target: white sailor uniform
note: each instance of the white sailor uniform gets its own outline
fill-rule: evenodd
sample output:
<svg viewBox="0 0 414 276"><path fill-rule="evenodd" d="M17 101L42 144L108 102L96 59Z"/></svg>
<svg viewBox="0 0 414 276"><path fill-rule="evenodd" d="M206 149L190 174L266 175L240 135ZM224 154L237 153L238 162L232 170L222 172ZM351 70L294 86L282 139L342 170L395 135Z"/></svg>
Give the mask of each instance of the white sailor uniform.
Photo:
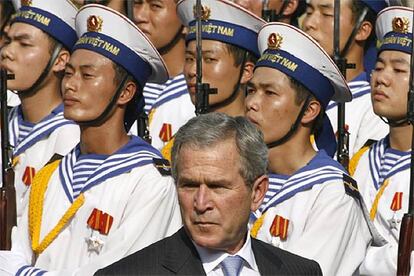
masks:
<svg viewBox="0 0 414 276"><path fill-rule="evenodd" d="M61 104L56 108L47 116L37 124L31 124L24 121L20 105L11 110L9 119L10 141L13 148L13 154L15 162L14 170L15 174L16 203L17 211L17 220L19 221L23 211L28 202L28 191L34 176L55 154L61 155L65 155L73 149L79 141L80 133L79 126L72 121L66 120L63 116L63 105Z"/></svg>
<svg viewBox="0 0 414 276"><path fill-rule="evenodd" d="M397 254L400 228L403 215L407 212L408 208L410 169L410 152L405 152L396 150L389 147L389 143L388 136L367 148L361 150L365 151L360 158L355 170L354 177L358 182L361 193L368 207L371 211L370 214L374 224L380 233L388 242L386 245L380 247L376 246L369 246L367 252L366 257L360 268L360 272L365 275L392 275L396 273L397 265Z"/></svg>
<svg viewBox="0 0 414 276"><path fill-rule="evenodd" d="M151 144L157 149L160 150L170 141L179 128L183 125L190 119L195 116L195 108L192 102L188 91L186 82L183 74L178 74L180 75L168 80L164 85L159 85L159 89L162 90L159 97L151 108L149 119L149 129L152 140Z"/></svg>
<svg viewBox="0 0 414 276"><path fill-rule="evenodd" d="M59 162L53 163L43 169L39 174L49 171L51 175L44 195L40 195L38 187L43 184L36 179L32 191L30 204L13 238L12 254L22 257L26 265L15 267L16 271L11 271L10 262L7 267L8 271L14 273L18 271L17 275L38 275L48 270L58 275L92 275L97 269L104 267L177 231L181 226L181 218L174 184L171 176L163 176L155 166L160 160L160 153L139 138L133 136L129 142L115 153L107 156L97 155L80 155L79 145ZM44 246L45 238L73 206L74 210L66 223L49 246ZM56 169L49 169L52 165ZM81 207L74 207L79 203ZM0 261L0 272L2 266Z"/></svg>
<svg viewBox="0 0 414 276"><path fill-rule="evenodd" d="M315 157L305 166L290 176L270 174L270 186L263 204L254 215L257 219L251 228L252 235L266 242L299 255L316 260L320 265L324 275L352 275L358 268L364 258L366 249L371 239L371 234L365 219L359 202L355 197L354 188L344 182L351 183L352 181L339 164L333 160L323 151L319 151Z"/></svg>
<svg viewBox="0 0 414 276"><path fill-rule="evenodd" d="M364 144L368 140L378 140L385 136L388 131L388 127L373 111L370 92L370 85L367 77L367 73L363 72L348 84L352 94L352 102L346 103L345 124L350 134L349 139L349 156L352 157ZM332 101L327 107L326 112L332 124L333 129L337 134L337 123L338 113L337 103Z"/></svg>

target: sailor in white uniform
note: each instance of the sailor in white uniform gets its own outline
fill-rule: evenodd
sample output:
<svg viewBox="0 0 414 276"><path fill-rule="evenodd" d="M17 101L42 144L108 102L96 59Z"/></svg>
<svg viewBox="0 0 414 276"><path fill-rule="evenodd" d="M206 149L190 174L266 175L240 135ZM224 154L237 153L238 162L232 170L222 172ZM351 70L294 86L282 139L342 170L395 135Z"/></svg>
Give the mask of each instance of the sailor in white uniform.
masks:
<svg viewBox="0 0 414 276"><path fill-rule="evenodd" d="M412 33L411 33L413 10L405 7L390 7L379 13L376 24L376 33L380 42L380 46L376 64L372 74L371 85L371 95L374 112L388 122L389 132L387 136L375 143L363 147L354 157L350 163L351 172L359 184L360 191L370 210L370 218L378 230L389 242L383 246L368 246L366 257L360 268L361 275L395 275L397 267L397 251L402 217L408 209L410 170L410 157L412 126L407 123L407 92L409 87L410 59L412 52Z"/></svg>
<svg viewBox="0 0 414 276"><path fill-rule="evenodd" d="M365 217L355 181L347 175L343 167L331 158L335 152L336 146L335 138L329 119L324 111L330 100L341 101L349 101L351 97L348 85L336 66L325 51L311 37L295 27L282 23L269 23L260 30L258 41L259 49L262 54L255 67L254 76L247 86L246 107L246 116L261 129L269 149L270 186L264 202L258 211L251 215L252 235L264 241L294 253L317 261L320 265L324 275L352 275L358 268L364 258L366 249L372 238L369 226ZM309 138L311 134L315 135L319 151L315 151Z"/></svg>
<svg viewBox="0 0 414 276"><path fill-rule="evenodd" d="M91 275L98 269L108 265L177 231L181 225L181 217L173 179L168 175L168 162L161 158L160 153L139 137L127 135L127 131L143 108L142 88L147 80L164 83L168 76L164 64L158 53L142 32L128 19L120 13L101 5L92 4L82 7L76 17L76 30L79 36L71 58L66 67L62 85L64 101L64 116L81 124L81 139L79 145L61 159L53 159L35 176L30 194L30 202L12 239L12 251L0 251L0 275L36 275L48 272L52 275Z"/></svg>
<svg viewBox="0 0 414 276"><path fill-rule="evenodd" d="M171 140L180 127L186 123L190 119L195 116L195 108L192 102L187 88L187 84L183 73L169 79L165 84L157 86L156 88L154 84L147 85L146 88L150 87L153 89L161 89L160 95L152 106L149 116L148 122L149 132L151 136L151 144L157 149L162 150Z"/></svg>
<svg viewBox="0 0 414 276"><path fill-rule="evenodd" d="M371 53L375 47L375 40L374 30L375 18L378 12L387 6L386 0L342 0L340 10L340 41L341 53L348 63L354 64L356 68L349 68L346 72L346 78L352 94L352 101L345 104L345 127L349 133L349 156L352 157L364 144L369 139L379 140L387 133L387 125L379 118L374 114L370 98L370 92L369 77L372 67L368 66L373 62L366 62L368 56L371 57ZM334 26L334 0L310 0L308 3L307 13L304 17L303 25L303 29L317 41L331 57L333 56ZM331 122L335 133L338 133L338 104L332 100L326 108L326 112ZM361 25L357 27L357 22L362 15ZM356 33L353 37L353 31L358 28ZM345 45L350 45L346 49Z"/></svg>
<svg viewBox="0 0 414 276"><path fill-rule="evenodd" d="M62 0L47 2L34 0L32 1L24 1L13 18L7 36L4 46L1 50L1 63L9 72L14 74L14 80L7 80L8 88L16 91L22 103L13 108L9 115L9 125L10 143L13 148L17 213L18 222L28 201L28 191L34 176L50 159L55 154L66 155L79 141L79 127L72 121L63 118L63 107L60 88L61 76L73 46L77 38L74 19L77 9L69 0Z"/></svg>
<svg viewBox="0 0 414 276"><path fill-rule="evenodd" d="M148 115L148 127L151 144L159 150L163 149L173 137L176 131L191 118L195 116L195 109L189 94L183 72L185 60L185 31L176 9L177 1L171 0L162 1L154 10L152 1L144 0L146 1L135 1L133 5L133 12L132 17L134 22L148 37L160 53L167 67L170 77L166 82L160 84L148 82L143 89L143 93L145 100L145 111ZM131 129L131 133L136 133L138 127L134 126Z"/></svg>
<svg viewBox="0 0 414 276"><path fill-rule="evenodd" d="M257 46L250 41L256 41L258 29L266 22L260 18L231 2L223 0L217 1L211 0L202 2L204 11L202 33L203 65L203 83L209 83L211 88L217 88L219 94L209 96L209 105L210 111L221 112L234 116L244 114L243 100L245 83L251 77L253 67L258 55ZM177 3L177 12L184 25L188 27L189 31L186 37L186 49L184 73L167 82L162 94L155 102L149 116L150 132L152 136L152 144L162 151L164 157L169 159L174 135L177 130L191 118L195 116L195 87L196 57L195 53L196 37L195 27L196 21L194 10L195 1L185 0Z"/></svg>

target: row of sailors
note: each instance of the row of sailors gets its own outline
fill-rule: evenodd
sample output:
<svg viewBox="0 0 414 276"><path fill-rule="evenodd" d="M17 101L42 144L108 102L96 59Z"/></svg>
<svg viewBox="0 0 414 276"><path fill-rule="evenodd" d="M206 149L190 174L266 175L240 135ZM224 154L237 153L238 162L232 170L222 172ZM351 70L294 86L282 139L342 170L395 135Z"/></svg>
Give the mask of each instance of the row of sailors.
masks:
<svg viewBox="0 0 414 276"><path fill-rule="evenodd" d="M175 131L194 115L196 60L194 0L166 1L158 5L144 1L135 4L137 21L144 22L137 26L120 13L100 5L87 5L79 10L71 1L33 1L24 1L12 21L1 55L1 65L16 76L7 86L18 93L21 103L10 112L10 139L14 149L15 188L17 192L18 226L13 236L13 250L0 252L0 271L14 274L20 272L91 273L164 237L173 234L182 225L174 184L165 168L168 164L159 151L168 157ZM386 5L381 1L341 1L341 20L354 22L358 14L352 7L365 7L370 16L378 14L375 30L380 46L372 75L365 73L363 59L374 24L367 19L362 22L345 56L357 67L348 74L348 84L329 57L333 49L327 41L332 41L333 1L311 0L308 4L302 31L288 24L278 23L267 24L260 18L233 3L222 0L204 0L203 6L203 42L203 80L220 92L210 97L212 110L233 116L244 115L262 131L269 148L269 190L263 204L251 217L252 236L302 256L318 261L325 275L350 275L359 270L363 274L393 274L396 268L398 236L402 214L408 209L410 134L412 130L406 119L406 97L410 70L412 10L404 7L393 7L380 11ZM331 157L335 154L336 102L349 102L346 122L351 135L350 146L351 156L350 174L358 181L359 193L354 179ZM158 91L153 104L148 108L153 147L127 132L135 129L133 122L145 104L143 94ZM288 222L283 235L275 235L270 229L275 220ZM177 7L164 17L151 17L151 13L164 6ZM108 222L95 227L93 222L98 213ZM352 25L343 24L342 37L352 34ZM309 138L312 133L315 137L316 151ZM371 145L363 145L369 139L379 140Z"/></svg>

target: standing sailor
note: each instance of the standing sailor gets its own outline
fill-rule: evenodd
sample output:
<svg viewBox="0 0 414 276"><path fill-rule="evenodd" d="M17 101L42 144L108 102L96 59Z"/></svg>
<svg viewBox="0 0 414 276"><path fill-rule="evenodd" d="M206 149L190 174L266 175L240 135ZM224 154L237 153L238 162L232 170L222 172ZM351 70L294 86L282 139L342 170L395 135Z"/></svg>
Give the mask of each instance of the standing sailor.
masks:
<svg viewBox="0 0 414 276"><path fill-rule="evenodd" d="M202 58L202 69L203 82L218 90L216 95L209 96L209 110L215 112L222 112L232 116L244 115L244 94L246 82L251 78L255 61L259 54L256 45L250 42L256 40L258 30L266 22L248 11L229 1L223 0L203 0L202 31L202 57L197 57L196 44L196 25L195 0L182 0L177 5L177 12L184 25L188 27L188 33L186 37L186 44L184 74L192 104L196 105L196 84L197 74L196 66L197 58ZM165 146L162 151L164 157L169 159L172 145L174 140L172 139Z"/></svg>
<svg viewBox="0 0 414 276"><path fill-rule="evenodd" d="M127 131L135 120L138 112L143 109L142 88L147 80L164 83L168 76L164 63L156 50L134 23L121 14L102 5L92 4L82 7L76 17L76 29L79 37L72 56L66 67L62 85L65 108L64 115L80 124L81 132L80 144L62 159L52 160L36 175L31 189L29 205L13 238L12 251L0 251L0 273L29 275L53 270L57 275L72 274L91 275L98 269L109 264L175 232L182 225L173 179L168 175L168 164L160 157L160 153L137 136L127 136Z"/></svg>
<svg viewBox="0 0 414 276"><path fill-rule="evenodd" d="M385 123L373 113L372 106L370 99L369 72L364 63L364 58L365 52L375 40L374 28L376 15L381 9L386 7L385 1L369 0L344 0L340 2L340 55L347 60L347 62L355 65L355 68L346 70L346 79L351 90L352 94L352 102L346 103L345 128L349 133L349 156L351 157L370 139L379 140L386 134L387 128ZM303 23L303 30L317 41L328 54L333 58L334 24L334 0L310 0L308 4L307 11ZM332 123L334 131L338 132L338 104L331 101L325 109ZM360 26L356 23L361 19Z"/></svg>
<svg viewBox="0 0 414 276"><path fill-rule="evenodd" d="M349 88L340 72L328 55L311 37L295 27L282 23L269 23L263 27L259 33L258 45L262 55L256 65L252 80L248 83L246 101L247 118L263 131L265 141L269 148L269 189L262 205L254 214L257 219L252 227L252 236L294 253L318 261L324 275L352 275L363 261L368 244L371 240L371 234L363 213L353 179L347 175L343 167L331 158L336 150L336 143L331 124L324 110L330 100L347 101L351 99ZM319 152L315 151L309 138L311 134L315 135Z"/></svg>
<svg viewBox="0 0 414 276"><path fill-rule="evenodd" d="M408 209L410 170L410 164L411 134L414 127L407 122L407 93L409 89L410 70L410 56L412 52L412 24L413 10L405 7L390 7L379 13L376 24L376 33L380 43L379 52L371 80L371 95L374 112L388 122L390 132L385 137L372 145L363 147L354 157L351 161L351 172L359 184L361 193L370 210L370 217L379 231L389 243L380 247L369 245L365 260L360 268L360 272L365 275L395 275L397 267L397 254L401 223L401 219Z"/></svg>
<svg viewBox="0 0 414 276"><path fill-rule="evenodd" d="M145 111L149 113L148 126L151 139L151 144L156 148L160 150L170 141L178 129L191 118L195 116L194 108L189 95L183 72L185 59L185 39L184 28L177 13L177 5L175 0L164 0L158 1L157 8L153 8L153 1L147 0L134 2L133 7L133 17L136 24L148 37L160 53L166 64L170 77L166 82L161 84L151 83L147 83L143 91L146 103Z"/></svg>
<svg viewBox="0 0 414 276"><path fill-rule="evenodd" d="M9 73L14 74L14 79L7 81L8 88L17 91L21 104L11 110L9 117L10 142L13 147L17 212L18 221L28 201L28 190L36 173L56 154L65 155L79 142L79 127L72 121L63 118L63 106L60 86L65 66L70 57L70 52L77 39L74 20L77 10L70 0L43 1L37 0L31 1L22 1L23 4L17 12L6 35L5 45L1 50L1 64Z"/></svg>

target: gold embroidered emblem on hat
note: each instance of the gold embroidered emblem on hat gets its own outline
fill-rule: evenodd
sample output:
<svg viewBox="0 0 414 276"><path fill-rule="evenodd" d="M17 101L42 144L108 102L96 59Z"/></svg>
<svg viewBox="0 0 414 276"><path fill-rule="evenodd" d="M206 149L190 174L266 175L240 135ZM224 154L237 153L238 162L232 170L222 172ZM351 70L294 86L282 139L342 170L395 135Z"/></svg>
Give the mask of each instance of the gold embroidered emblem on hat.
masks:
<svg viewBox="0 0 414 276"><path fill-rule="evenodd" d="M267 41L268 47L269 49L273 49L275 50L280 49L281 45L283 41L283 37L280 34L276 33L271 33L268 38L268 43Z"/></svg>
<svg viewBox="0 0 414 276"><path fill-rule="evenodd" d="M392 21L392 27L394 32L403 33L405 34L408 33L409 28L409 24L410 22L408 18L404 17L394 17Z"/></svg>
<svg viewBox="0 0 414 276"><path fill-rule="evenodd" d="M208 6L204 5L202 5L201 14L201 20L206 21L210 18L211 14L211 10ZM194 18L197 18L197 12L196 5L194 5L193 8L193 12Z"/></svg>
<svg viewBox="0 0 414 276"><path fill-rule="evenodd" d="M92 15L88 17L87 22L87 30L90 32L99 32L102 30L103 20L100 16Z"/></svg>
<svg viewBox="0 0 414 276"><path fill-rule="evenodd" d="M32 0L21 0L21 5L24 6L31 6L32 4Z"/></svg>

